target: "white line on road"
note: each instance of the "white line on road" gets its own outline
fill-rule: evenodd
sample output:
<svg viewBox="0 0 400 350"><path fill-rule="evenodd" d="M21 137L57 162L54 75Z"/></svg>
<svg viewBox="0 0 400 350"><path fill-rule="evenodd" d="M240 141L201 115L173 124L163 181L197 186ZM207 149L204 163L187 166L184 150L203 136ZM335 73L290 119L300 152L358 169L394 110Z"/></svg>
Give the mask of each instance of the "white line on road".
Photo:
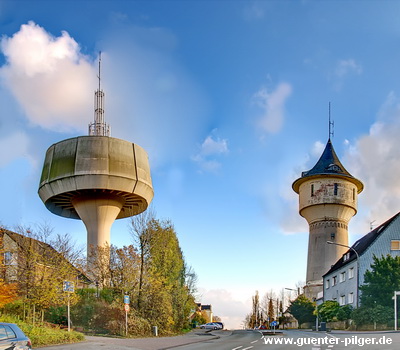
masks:
<svg viewBox="0 0 400 350"><path fill-rule="evenodd" d="M240 346L238 347L231 349L233 350L237 350L242 348L244 346Z"/></svg>
<svg viewBox="0 0 400 350"><path fill-rule="evenodd" d="M258 340L254 340L256 341L252 341L251 344L258 342Z"/></svg>
<svg viewBox="0 0 400 350"><path fill-rule="evenodd" d="M253 348L253 346L248 347L241 349L243 350L247 350Z"/></svg>

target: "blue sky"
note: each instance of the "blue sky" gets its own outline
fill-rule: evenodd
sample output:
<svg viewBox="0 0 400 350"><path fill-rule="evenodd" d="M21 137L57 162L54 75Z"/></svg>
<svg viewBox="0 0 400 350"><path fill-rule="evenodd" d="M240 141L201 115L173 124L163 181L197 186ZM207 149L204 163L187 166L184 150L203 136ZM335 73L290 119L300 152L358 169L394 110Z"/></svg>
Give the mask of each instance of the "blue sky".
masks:
<svg viewBox="0 0 400 350"><path fill-rule="evenodd" d="M335 122L333 144L344 166L366 186L359 198L359 211L350 224L350 243L368 232L372 221L377 225L400 211L400 109L400 25L398 21L400 3L396 1L29 1L0 1L0 32L2 36L0 50L0 179L2 187L1 223L11 229L18 225L34 226L46 222L58 233L70 233L79 244L85 244L85 229L81 222L55 216L46 210L36 193L45 151L52 143L71 137L87 134L87 126L93 117L93 93L96 88L97 55L102 50L102 85L106 94L106 119L112 128L112 136L136 143L146 149L149 155L155 194L153 204L158 217L170 219L174 224L187 261L199 275L201 302L213 304L214 311L230 327L238 327L250 309L250 299L256 289L263 295L267 291L294 287L305 278L308 226L298 213L298 198L291 188L292 182L315 164L328 138L328 102ZM111 240L118 246L131 243L128 231L128 220L119 220L112 227Z"/></svg>

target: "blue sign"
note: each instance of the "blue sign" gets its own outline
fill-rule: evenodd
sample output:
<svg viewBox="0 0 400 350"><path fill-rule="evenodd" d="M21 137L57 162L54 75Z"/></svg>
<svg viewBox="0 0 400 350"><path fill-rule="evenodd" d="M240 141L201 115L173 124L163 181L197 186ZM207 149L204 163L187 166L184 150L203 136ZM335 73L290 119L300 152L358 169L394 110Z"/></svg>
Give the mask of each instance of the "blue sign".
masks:
<svg viewBox="0 0 400 350"><path fill-rule="evenodd" d="M63 291L65 292L69 292L73 293L74 291L74 282L68 281L64 281L63 284Z"/></svg>
<svg viewBox="0 0 400 350"><path fill-rule="evenodd" d="M129 295L125 295L124 298L124 304L129 304L130 303L130 299Z"/></svg>
<svg viewBox="0 0 400 350"><path fill-rule="evenodd" d="M278 322L277 324L277 321L272 321L274 322L271 322L270 326L274 327L277 326Z"/></svg>

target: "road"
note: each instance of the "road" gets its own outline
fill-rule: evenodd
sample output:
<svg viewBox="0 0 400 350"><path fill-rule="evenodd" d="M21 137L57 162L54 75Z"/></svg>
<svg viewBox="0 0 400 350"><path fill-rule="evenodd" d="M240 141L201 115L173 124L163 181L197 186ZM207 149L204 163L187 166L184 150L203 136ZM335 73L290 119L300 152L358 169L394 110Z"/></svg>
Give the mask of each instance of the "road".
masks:
<svg viewBox="0 0 400 350"><path fill-rule="evenodd" d="M140 350L163 350L167 349L186 350L290 350L295 349L312 350L400 350L400 332L354 332L334 331L330 333L295 330L286 330L278 335L264 335L258 331L252 330L236 330L234 331L214 331L210 334L206 334L196 331L184 336L179 337L128 339L119 338L87 337L86 342L74 344L46 347L46 350Z"/></svg>
<svg viewBox="0 0 400 350"><path fill-rule="evenodd" d="M210 340L205 342L178 347L173 349L188 350L284 350L291 349L314 350L352 350L356 349L369 350L396 350L400 349L400 333L383 333L375 332L371 333L349 332L335 332L331 333L294 330L285 331L278 336L264 335L257 331L245 330L234 331L231 336Z"/></svg>

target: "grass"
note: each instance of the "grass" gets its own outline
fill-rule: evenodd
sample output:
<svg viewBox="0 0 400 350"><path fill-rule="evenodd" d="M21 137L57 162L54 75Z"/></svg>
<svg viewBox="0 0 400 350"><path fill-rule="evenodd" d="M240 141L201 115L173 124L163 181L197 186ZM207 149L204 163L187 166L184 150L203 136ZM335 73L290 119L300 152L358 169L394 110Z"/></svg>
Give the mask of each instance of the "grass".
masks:
<svg viewBox="0 0 400 350"><path fill-rule="evenodd" d="M79 342L84 340L84 334L74 331L69 332L56 326L52 326L52 327L40 324L41 325L32 325L21 321L16 318L9 316L0 316L0 321L4 322L13 323L17 324L21 329L30 339L33 347L48 345L71 343Z"/></svg>

